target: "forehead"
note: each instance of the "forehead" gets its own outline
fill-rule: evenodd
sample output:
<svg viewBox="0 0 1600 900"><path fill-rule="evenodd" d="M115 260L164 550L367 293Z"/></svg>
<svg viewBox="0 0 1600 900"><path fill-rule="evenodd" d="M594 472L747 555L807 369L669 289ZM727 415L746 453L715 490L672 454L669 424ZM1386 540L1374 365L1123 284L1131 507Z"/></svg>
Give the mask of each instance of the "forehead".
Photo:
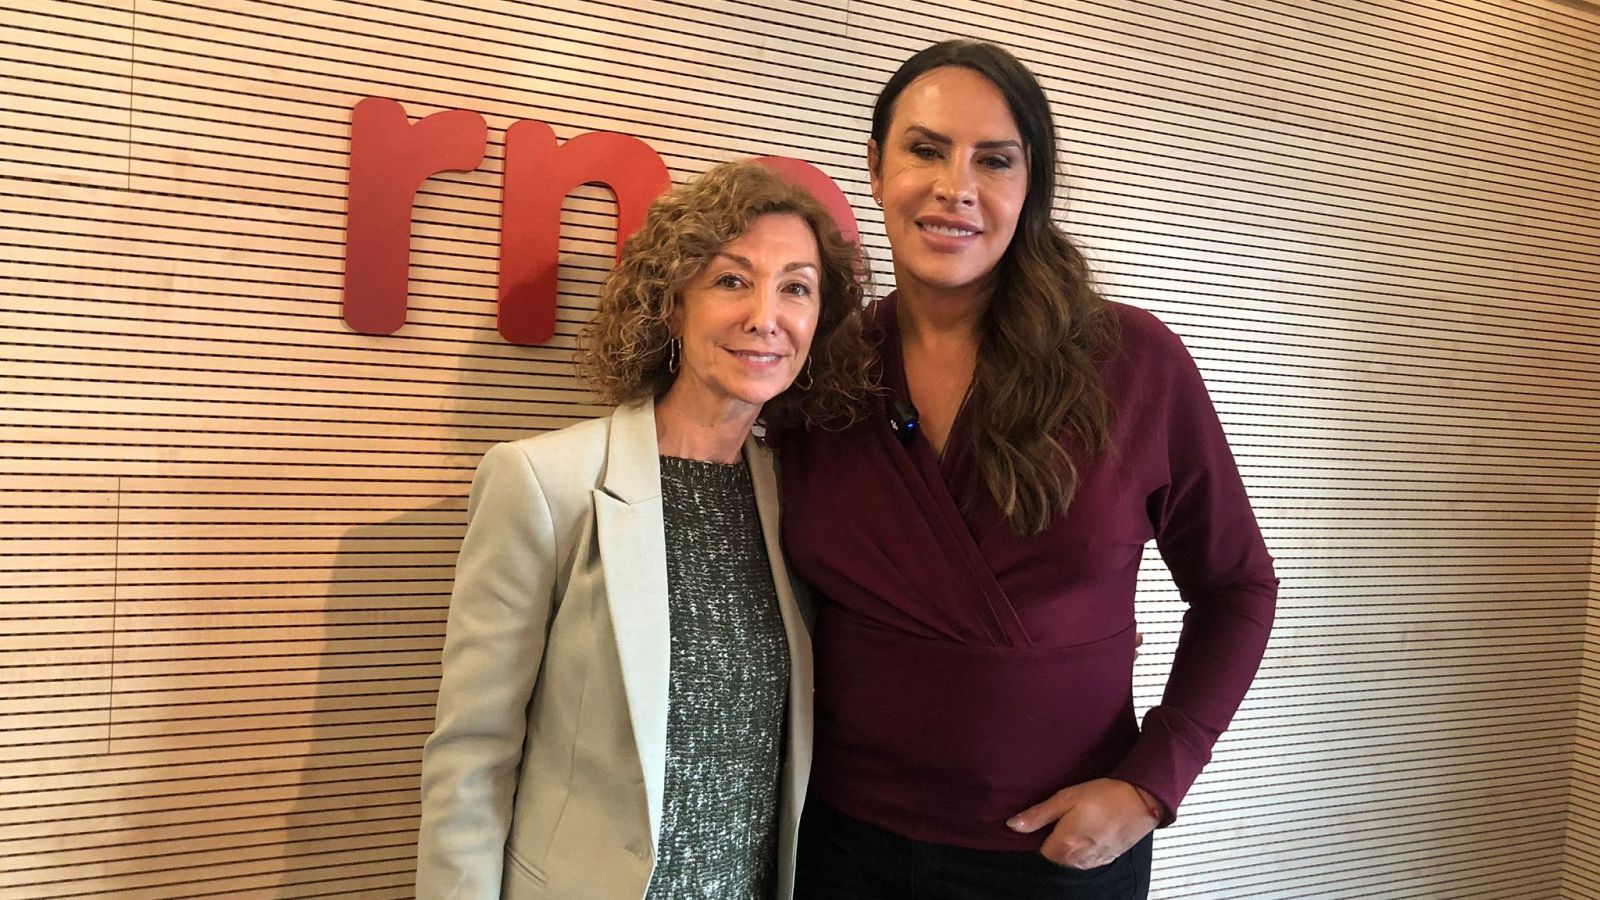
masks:
<svg viewBox="0 0 1600 900"><path fill-rule="evenodd" d="M979 140L1020 139L1020 133L1004 95L996 85L978 72L963 67L945 66L922 74L910 83L895 102L892 112L890 126L891 135L898 134L908 128L920 125L942 134Z"/></svg>
<svg viewBox="0 0 1600 900"><path fill-rule="evenodd" d="M817 241L810 224L803 216L792 212L777 212L757 215L748 222L741 234L720 250L718 254L732 254L751 261L760 261L780 265L803 261L815 264L820 255Z"/></svg>

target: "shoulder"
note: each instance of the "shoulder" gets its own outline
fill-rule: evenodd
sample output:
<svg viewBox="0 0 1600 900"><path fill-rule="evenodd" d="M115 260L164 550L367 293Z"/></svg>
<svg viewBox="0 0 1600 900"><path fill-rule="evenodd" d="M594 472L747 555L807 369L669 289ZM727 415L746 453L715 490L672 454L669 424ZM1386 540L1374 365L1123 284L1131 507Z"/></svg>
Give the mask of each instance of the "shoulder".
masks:
<svg viewBox="0 0 1600 900"><path fill-rule="evenodd" d="M1144 361L1161 358L1185 360L1189 355L1180 337L1152 313L1138 307L1112 301L1107 301L1108 312L1115 323L1119 354Z"/></svg>
<svg viewBox="0 0 1600 900"><path fill-rule="evenodd" d="M612 418L608 416L583 421L554 431L546 432L498 445L496 449L503 447L509 452L524 456L534 461L555 460L594 453L603 453L609 436Z"/></svg>
<svg viewBox="0 0 1600 900"><path fill-rule="evenodd" d="M1185 405L1187 400L1206 395L1204 381L1196 364L1180 337L1154 315L1140 308L1113 302L1108 304L1117 326L1115 349L1107 354L1102 369L1105 389L1114 404L1120 407L1151 406L1153 414L1156 410L1170 411L1176 406Z"/></svg>
<svg viewBox="0 0 1600 900"><path fill-rule="evenodd" d="M588 420L553 431L495 445L486 454L479 469L486 470L510 467L526 473L541 483L545 489L587 482L586 488L597 484L604 467L613 417L609 416Z"/></svg>

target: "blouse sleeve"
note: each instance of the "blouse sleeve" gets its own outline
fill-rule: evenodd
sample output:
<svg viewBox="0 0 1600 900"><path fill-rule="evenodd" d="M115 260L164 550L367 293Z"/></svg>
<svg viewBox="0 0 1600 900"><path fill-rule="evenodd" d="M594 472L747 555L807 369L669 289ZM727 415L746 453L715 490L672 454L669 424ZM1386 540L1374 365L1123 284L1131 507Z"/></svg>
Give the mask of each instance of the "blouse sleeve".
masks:
<svg viewBox="0 0 1600 900"><path fill-rule="evenodd" d="M1163 441L1168 478L1146 501L1159 550L1187 607L1172 667L1161 702L1146 714L1138 742L1110 776L1138 784L1164 805L1163 826L1175 820L1177 808L1208 760L1214 745L1238 709L1263 657L1275 612L1277 577L1225 436L1198 369L1176 336L1162 327L1168 358L1164 416L1150 417L1164 426Z"/></svg>
<svg viewBox="0 0 1600 900"><path fill-rule="evenodd" d="M527 710L544 649L555 588L555 533L547 500L526 454L513 444L492 447L478 468L469 497L469 525L460 554L448 617L435 729L424 747L421 777L421 822L418 846L417 895L419 899L497 900L500 896L503 859L527 722Z"/></svg>

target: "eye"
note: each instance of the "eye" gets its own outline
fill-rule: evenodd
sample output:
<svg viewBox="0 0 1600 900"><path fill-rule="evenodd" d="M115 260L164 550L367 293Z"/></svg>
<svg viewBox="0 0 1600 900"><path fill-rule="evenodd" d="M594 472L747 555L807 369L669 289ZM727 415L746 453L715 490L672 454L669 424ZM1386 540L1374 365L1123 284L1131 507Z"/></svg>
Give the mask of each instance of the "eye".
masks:
<svg viewBox="0 0 1600 900"><path fill-rule="evenodd" d="M798 297L810 297L814 292L811 285L802 281L794 281L783 284L782 292Z"/></svg>
<svg viewBox="0 0 1600 900"><path fill-rule="evenodd" d="M713 284L718 287L728 289L736 289L744 285L744 281L737 275L731 272L719 275L713 280Z"/></svg>
<svg viewBox="0 0 1600 900"><path fill-rule="evenodd" d="M911 147L909 152L914 156L920 159L930 160L939 158L940 154L938 148L928 144L916 144Z"/></svg>
<svg viewBox="0 0 1600 900"><path fill-rule="evenodd" d="M984 157L980 161L980 165L986 168L997 171L1003 171L1011 169L1014 165L1014 161L1010 157L1002 155Z"/></svg>

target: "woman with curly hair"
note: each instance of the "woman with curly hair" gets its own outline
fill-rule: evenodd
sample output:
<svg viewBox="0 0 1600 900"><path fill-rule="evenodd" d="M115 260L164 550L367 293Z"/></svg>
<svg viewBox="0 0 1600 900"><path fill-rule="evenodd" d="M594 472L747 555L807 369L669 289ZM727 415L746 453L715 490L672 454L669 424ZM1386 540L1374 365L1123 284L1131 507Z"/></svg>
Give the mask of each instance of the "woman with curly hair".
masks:
<svg viewBox="0 0 1600 900"><path fill-rule="evenodd" d="M604 418L492 448L477 470L449 614L436 726L424 749L417 885L419 898L763 898L791 896L796 827L808 774L811 730L809 639L779 552L777 490L769 454L752 436L752 426L847 426L866 393L870 354L858 326L864 267L822 206L805 191L757 164L724 164L659 198L604 286L580 368L616 409Z"/></svg>

